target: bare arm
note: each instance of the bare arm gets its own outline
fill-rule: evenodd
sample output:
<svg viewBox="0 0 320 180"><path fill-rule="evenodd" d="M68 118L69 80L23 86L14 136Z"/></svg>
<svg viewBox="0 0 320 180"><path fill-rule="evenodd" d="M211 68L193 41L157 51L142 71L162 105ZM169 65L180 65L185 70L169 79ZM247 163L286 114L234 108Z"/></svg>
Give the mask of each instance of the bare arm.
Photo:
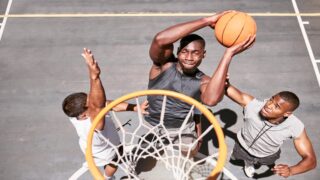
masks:
<svg viewBox="0 0 320 180"><path fill-rule="evenodd" d="M229 66L234 55L238 54L252 46L255 40L255 35L249 37L244 41L243 42L236 45L232 46L227 49L226 50L217 68L211 78L207 76L202 79L201 86L201 99L203 103L209 106L213 106L215 105L221 100L224 93L225 83L226 78Z"/></svg>
<svg viewBox="0 0 320 180"><path fill-rule="evenodd" d="M230 84L229 85L229 80L228 82L225 93L230 99L238 104L243 107L245 107L248 103L254 99L254 97L248 94L244 93Z"/></svg>
<svg viewBox="0 0 320 180"><path fill-rule="evenodd" d="M100 79L100 69L97 62L95 60L93 56L93 55L89 49L84 48L82 55L84 58L87 64L89 70L90 84L90 89L88 99L88 110L91 121L95 120L94 119L103 107L104 107L106 99L105 92L102 83ZM97 130L103 130L104 126L104 116L99 122L97 126L96 127Z"/></svg>
<svg viewBox="0 0 320 180"><path fill-rule="evenodd" d="M136 109L138 108L136 104L130 104L126 102L121 102L121 103L112 108L112 110L116 112L129 111L137 111L135 112L139 111ZM149 106L148 101L146 100L140 104L140 109L141 107L142 114L148 114L147 109ZM108 104L110 103L114 100L107 100L106 103L106 107L107 105Z"/></svg>
<svg viewBox="0 0 320 180"><path fill-rule="evenodd" d="M307 134L305 128L304 130L299 137L294 139L294 144L297 151L300 156L301 156L302 160L295 165L290 167L288 165L284 164L280 164L276 165L273 169L274 173L278 174L280 176L286 177L306 172L315 168L316 166L316 158L314 150L312 146L312 144Z"/></svg>
<svg viewBox="0 0 320 180"><path fill-rule="evenodd" d="M227 11L224 12L215 14L215 15L208 17L203 18L196 20L183 23L175 25L164 30L158 33L157 34L154 38L150 47L149 54L152 60L156 65L160 66L170 61L170 59L173 55L173 43L177 41L187 35L202 28L209 26L214 27L214 26L217 21L224 13L229 12Z"/></svg>
<svg viewBox="0 0 320 180"><path fill-rule="evenodd" d="M194 118L196 125L195 129L196 128L197 137L200 137L202 134L201 118L201 115L197 114L196 115L195 113ZM203 140L204 139L199 139L197 146L197 151L199 151L201 147Z"/></svg>

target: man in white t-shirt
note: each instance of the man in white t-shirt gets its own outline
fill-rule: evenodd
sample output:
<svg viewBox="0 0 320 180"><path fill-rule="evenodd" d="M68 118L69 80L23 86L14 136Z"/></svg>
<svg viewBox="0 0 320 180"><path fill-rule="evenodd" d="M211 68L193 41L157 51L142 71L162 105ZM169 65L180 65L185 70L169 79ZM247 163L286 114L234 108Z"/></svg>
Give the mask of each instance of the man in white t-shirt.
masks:
<svg viewBox="0 0 320 180"><path fill-rule="evenodd" d="M69 118L76 129L79 139L79 144L82 151L84 154L87 144L87 139L93 120L109 101L106 101L105 92L100 77L100 69L91 52L89 49L84 48L84 52L82 54L85 60L89 70L90 84L90 89L89 94L81 92L71 94L64 99L62 106L64 112ZM94 133L92 145L92 154L95 161L101 163L105 164L105 170L104 174L107 179L111 178L117 169L117 166L110 164L111 161L116 159L116 146L120 144L119 136L110 116L107 115L101 119L97 125ZM124 102L111 109L114 111L136 111L136 106ZM142 113L146 113L145 109L149 106L146 101L141 104ZM113 147L108 143L111 143L115 146Z"/></svg>
<svg viewBox="0 0 320 180"><path fill-rule="evenodd" d="M268 100L260 101L248 94L242 92L227 82L226 89L226 95L232 100L240 105L244 108L244 124L240 131L238 132L236 141L231 158L233 160L243 160L245 165L244 170L245 174L249 177L253 177L255 172L254 165L268 165L274 173L280 176L287 177L297 174L303 173L316 167L316 157L310 140L307 134L303 124L297 117L293 115L293 111L299 106L299 99L294 93L287 91L283 91L276 94ZM280 157L280 149L284 141L289 139L292 139L297 152L301 156L302 160L295 165L290 166L286 164L279 164L275 165L275 161Z"/></svg>

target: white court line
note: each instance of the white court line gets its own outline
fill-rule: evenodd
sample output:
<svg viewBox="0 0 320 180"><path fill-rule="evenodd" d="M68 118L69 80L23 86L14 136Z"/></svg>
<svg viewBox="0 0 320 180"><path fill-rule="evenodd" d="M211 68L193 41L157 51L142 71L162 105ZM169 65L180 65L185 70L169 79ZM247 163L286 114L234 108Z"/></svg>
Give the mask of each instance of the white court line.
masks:
<svg viewBox="0 0 320 180"><path fill-rule="evenodd" d="M210 16L214 14L214 12L208 13L195 12L191 13L186 13L180 12L176 13L168 12L154 12L156 13L148 12L121 12L119 13L108 12L104 13L64 13L56 14L58 13L36 14L19 14L1 15L0 13L0 18L6 17L11 18L66 18L87 17L188 17L197 16L201 17L206 16ZM249 15L259 17L259 16L264 17L289 17L298 16L319 17L320 13L302 13L298 14L292 13L272 13L266 12L268 13L248 13Z"/></svg>
<svg viewBox="0 0 320 180"><path fill-rule="evenodd" d="M4 17L3 21L1 25L0 32L0 41L1 41L5 26L6 25L7 17ZM12 0L9 0L8 3L6 10L5 15L8 16L12 3Z"/></svg>
<svg viewBox="0 0 320 180"><path fill-rule="evenodd" d="M318 84L320 88L320 75L319 70L317 65L317 61L316 61L313 53L312 48L309 41L305 28L303 24L304 24L302 20L300 15L297 15L297 17L302 34L305 41L306 46L311 60L311 62L313 66L318 83ZM299 14L299 10L298 8L295 0L292 0L292 3L296 14Z"/></svg>

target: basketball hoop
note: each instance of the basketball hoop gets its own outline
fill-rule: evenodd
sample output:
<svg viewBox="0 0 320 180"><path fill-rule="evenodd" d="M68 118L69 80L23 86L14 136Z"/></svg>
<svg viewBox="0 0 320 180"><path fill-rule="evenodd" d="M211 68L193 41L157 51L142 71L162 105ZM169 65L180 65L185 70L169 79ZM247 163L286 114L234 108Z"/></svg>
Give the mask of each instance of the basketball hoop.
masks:
<svg viewBox="0 0 320 180"><path fill-rule="evenodd" d="M150 124L146 123L142 114L139 105L137 114L139 122L135 121L131 123L137 123L137 127L131 132L127 132L125 128L121 126L122 123L114 112L112 113L114 121L119 128L119 132L121 139L121 145L115 145L109 143L114 150L119 158L118 162L111 162L114 164L126 174L129 179L139 179L139 176L135 172L135 167L139 159L144 158L151 157L163 163L167 169L171 170L175 179L190 179L190 176L201 166L213 160L213 164L212 168L207 175L200 174L196 176L196 179L209 179L215 177L223 170L227 154L227 150L222 129L212 113L203 105L199 102L190 97L176 92L164 90L144 90L131 93L123 96L113 101L104 108L101 111L94 120L88 136L86 155L86 159L91 173L95 179L105 179L97 167L92 156L92 141L95 128L101 118L105 116L111 109L120 103L133 99L135 99L136 104L140 104L139 97L144 96L150 96L155 95L160 96L164 96L159 124L155 126L150 126ZM168 131L163 124L163 120L165 119L165 109L167 97L171 97L176 98L191 105L191 108L188 114L182 125L181 129L185 126L187 121L192 113L194 108L198 109L212 124L207 130L203 131L202 135L195 140L192 144L184 144L180 141L177 145L171 141L169 137L171 132ZM202 157L202 159L197 161L193 161L192 158L188 158L192 152L192 147L198 143L199 139L202 139L212 128L216 133L219 146L218 152L208 156ZM148 141L145 136L139 135L140 131L144 131L145 134L150 134L154 135L152 141ZM186 154L181 153L182 147L189 147L186 152ZM123 154L118 151L118 146L123 146ZM180 140L182 131L177 131L177 134Z"/></svg>

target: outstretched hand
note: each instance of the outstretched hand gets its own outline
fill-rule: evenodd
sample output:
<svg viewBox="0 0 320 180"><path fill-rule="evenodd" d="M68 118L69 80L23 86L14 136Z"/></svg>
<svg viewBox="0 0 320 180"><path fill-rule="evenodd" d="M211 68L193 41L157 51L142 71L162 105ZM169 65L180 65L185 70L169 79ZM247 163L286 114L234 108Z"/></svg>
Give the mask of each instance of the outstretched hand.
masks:
<svg viewBox="0 0 320 180"><path fill-rule="evenodd" d="M97 79L99 77L100 73L100 69L98 64L97 61L95 61L94 57L90 49L84 48L83 51L83 53L81 54L85 60L89 69L90 78L93 79Z"/></svg>
<svg viewBox="0 0 320 180"><path fill-rule="evenodd" d="M149 106L149 104L147 100L144 101L144 102L139 105L141 109L141 113L145 115L149 114L149 112L147 110ZM137 104L134 108L134 111L138 112L136 111L138 111L137 107L138 109Z"/></svg>
<svg viewBox="0 0 320 180"><path fill-rule="evenodd" d="M247 39L240 43L232 46L227 49L227 52L231 53L232 57L233 56L240 53L253 46L253 45L255 41L256 35L251 35L247 37Z"/></svg>

